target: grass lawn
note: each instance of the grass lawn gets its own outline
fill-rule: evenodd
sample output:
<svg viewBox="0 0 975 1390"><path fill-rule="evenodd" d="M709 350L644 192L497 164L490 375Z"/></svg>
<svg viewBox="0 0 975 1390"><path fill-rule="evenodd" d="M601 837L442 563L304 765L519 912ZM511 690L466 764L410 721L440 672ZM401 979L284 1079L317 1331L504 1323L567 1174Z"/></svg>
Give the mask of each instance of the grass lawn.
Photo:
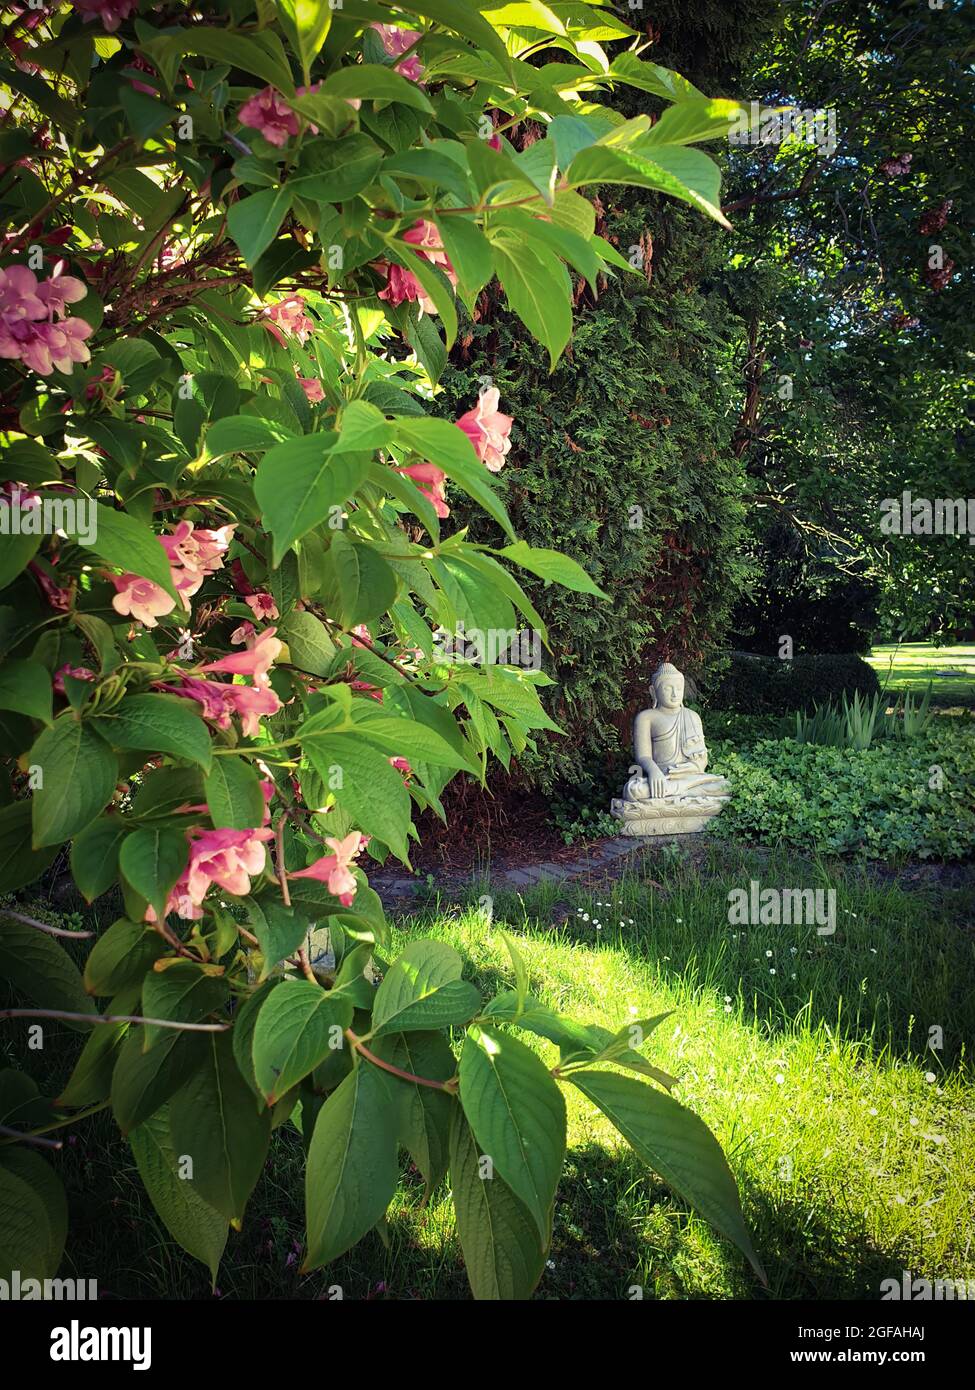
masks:
<svg viewBox="0 0 975 1390"><path fill-rule="evenodd" d="M914 690L922 692L932 682L932 700L940 704L975 704L975 645L971 644L940 647L928 643L888 644L874 647L866 660L874 667L881 682L890 691Z"/></svg>
<svg viewBox="0 0 975 1390"><path fill-rule="evenodd" d="M975 923L970 894L946 886L907 891L854 869L716 846L696 865L680 850L662 855L611 889L593 893L550 888L495 904L494 919L516 933L538 997L573 1018L613 1024L674 1009L644 1049L650 1059L681 1078L675 1094L706 1118L727 1150L774 1298L878 1298L880 1280L908 1268L915 1276L967 1278L975 1276L975 1097L969 1051L975 1031ZM622 1299L638 1284L649 1298L727 1299L767 1297L742 1258L641 1165L582 1095L568 1085L569 1157L558 1193L551 1256L536 1296L545 1299ZM228 1297L321 1297L335 1283L351 1298L468 1298L449 1202L442 1189L424 1210L420 1180L408 1170L391 1211L385 1244L377 1233L325 1271L299 1277L303 1175L299 1137L290 1124L279 1131L241 1233L232 1232L217 1286ZM73 1218L62 1273L98 1278L102 1290L124 1296L207 1297L208 1275L173 1244L145 1201L128 1149L104 1113L88 1120L56 1159L68 1186ZM729 927L726 894L752 878L767 886L836 887L838 929L832 938L805 927ZM467 974L487 993L510 986L509 957L478 906L446 905L397 925L394 949L425 933L453 943L468 960ZM70 1054L53 1038L44 1051L52 1091L66 1072ZM549 1061L557 1059L552 1045L522 1033ZM930 1028L942 1029L942 1051L926 1049Z"/></svg>

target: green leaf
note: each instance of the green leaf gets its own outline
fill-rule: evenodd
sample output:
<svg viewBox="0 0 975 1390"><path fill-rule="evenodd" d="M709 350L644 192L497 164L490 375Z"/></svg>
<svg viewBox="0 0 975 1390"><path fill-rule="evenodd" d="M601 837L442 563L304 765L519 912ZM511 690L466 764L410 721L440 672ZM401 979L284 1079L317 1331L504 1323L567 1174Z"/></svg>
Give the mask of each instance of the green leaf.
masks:
<svg viewBox="0 0 975 1390"><path fill-rule="evenodd" d="M460 1059L460 1097L464 1112L483 1154L490 1156L496 1171L532 1213L542 1248L548 1247L553 1203L565 1153L566 1115L564 1099L558 1085L537 1055L510 1035L474 1025L468 1031Z"/></svg>
<svg viewBox="0 0 975 1390"><path fill-rule="evenodd" d="M389 252L392 258L397 261L418 280L426 296L433 302L436 312L442 320L446 337L446 344L448 351L456 339L458 328L457 312L448 280L430 261L414 252L408 243L396 242L389 245Z"/></svg>
<svg viewBox="0 0 975 1390"><path fill-rule="evenodd" d="M69 1078L56 1103L58 1107L80 1108L98 1104L110 1098L112 1078L124 1038L129 1028L127 1023L97 1025L90 1031ZM141 981L111 998L106 1011L113 1016L131 1014L136 1011L141 991Z"/></svg>
<svg viewBox="0 0 975 1390"><path fill-rule="evenodd" d="M356 63L337 70L323 84L322 91L329 96L395 101L431 115L434 109L429 100L417 84L407 79L390 67L378 64Z"/></svg>
<svg viewBox="0 0 975 1390"><path fill-rule="evenodd" d="M462 744L459 750L456 741L448 742L441 733L412 719L391 714L374 713L370 710L357 720L357 732L374 742L391 756L406 756L407 749L411 759L459 770L467 770L477 777L479 769L470 749Z"/></svg>
<svg viewBox="0 0 975 1390"><path fill-rule="evenodd" d="M268 1104L272 1104L318 1065L329 1053L345 1045L344 1030L352 1023L353 1003L306 980L288 979L271 992L262 1004L254 1027L252 1049L256 1083Z"/></svg>
<svg viewBox="0 0 975 1390"><path fill-rule="evenodd" d="M52 724L52 690L50 674L40 663L28 660L6 659L0 669L0 709L12 710L47 724Z"/></svg>
<svg viewBox="0 0 975 1390"><path fill-rule="evenodd" d="M347 452L371 452L388 446L392 436L392 426L388 424L382 411L367 401L357 399L349 402L343 407L339 422L339 437L334 447L334 453Z"/></svg>
<svg viewBox="0 0 975 1390"><path fill-rule="evenodd" d="M10 1167L0 1161L0 1278L9 1283L14 1270L19 1271L21 1279L42 1279L54 1276L57 1265L51 1266L51 1254L55 1238L51 1214L45 1194L26 1172L16 1171L19 1166L16 1159Z"/></svg>
<svg viewBox="0 0 975 1390"><path fill-rule="evenodd" d="M387 1081L397 1110L397 1132L399 1143L406 1148L425 1180L427 1197L437 1187L447 1171L449 1156L449 1138L451 1114L458 1107L446 1091L391 1076ZM418 1077L435 1081L446 1081L456 1073L456 1059L444 1036L437 1032L412 1032L408 1034L396 1034L376 1040L370 1049L385 1061Z"/></svg>
<svg viewBox="0 0 975 1390"><path fill-rule="evenodd" d="M269 894L263 900L251 899L246 900L249 908L249 924L257 938L264 958L264 965L259 978L263 981L274 967L304 943L309 927L308 920Z"/></svg>
<svg viewBox="0 0 975 1390"><path fill-rule="evenodd" d="M60 852L61 847L58 843L39 850L32 849L32 807L29 799L15 802L0 809L0 892L10 892L30 884L47 869Z"/></svg>
<svg viewBox="0 0 975 1390"><path fill-rule="evenodd" d="M183 959L170 963L165 970L150 972L143 983L142 1006L144 1014L149 1017L188 1023L199 1023L222 1007L229 997L229 987L225 978L206 973L202 967L188 960ZM176 1030L145 1024L143 1048L147 1052L169 1038Z"/></svg>
<svg viewBox="0 0 975 1390"><path fill-rule="evenodd" d="M396 600L399 582L394 572L378 552L367 543L361 544L351 540L340 530L333 535L329 553L333 564L340 604L337 616L344 628L351 628L378 618L390 608Z"/></svg>
<svg viewBox="0 0 975 1390"><path fill-rule="evenodd" d="M40 784L33 794L33 844L36 849L59 843L81 831L97 817L111 800L119 777L118 759L88 724L79 722L69 710L41 733L28 755L29 766L36 769Z"/></svg>
<svg viewBox="0 0 975 1390"><path fill-rule="evenodd" d="M309 81L311 65L321 49L329 32L332 16L332 6L319 0L276 0L276 8L293 48L301 63L306 85Z"/></svg>
<svg viewBox="0 0 975 1390"><path fill-rule="evenodd" d="M608 595L591 580L580 564L558 551L530 546L526 541L518 541L495 552L510 561L548 581L554 582L576 592L587 593L602 599L608 599Z"/></svg>
<svg viewBox="0 0 975 1390"><path fill-rule="evenodd" d="M295 611L277 624L277 637L288 645L290 662L300 670L319 676L326 676L330 671L335 655L336 648L324 624L312 614L306 611Z"/></svg>
<svg viewBox="0 0 975 1390"><path fill-rule="evenodd" d="M436 223L441 235L442 244L457 275L459 287L470 305L494 274L494 264L490 245L479 226L472 220L460 215L440 215Z"/></svg>
<svg viewBox="0 0 975 1390"><path fill-rule="evenodd" d="M84 991L81 976L70 957L55 938L17 917L12 910L0 905L0 975L39 1007L88 1014L94 1013L94 1007ZM85 1024L65 1021L68 1028L84 1030Z"/></svg>
<svg viewBox="0 0 975 1390"><path fill-rule="evenodd" d="M527 1300L539 1281L545 1262L547 1247L540 1247L532 1226L531 1213L496 1172L490 1177L481 1177L479 1150L462 1110L455 1107L450 1134L450 1186L467 1275L475 1300Z"/></svg>
<svg viewBox="0 0 975 1390"><path fill-rule="evenodd" d="M370 456L347 453L332 455L336 437L334 433L321 433L288 441L271 448L257 470L254 489L266 526L274 536L273 564L277 566L292 543L328 518L332 508L339 508L358 490L368 473Z"/></svg>
<svg viewBox="0 0 975 1390"><path fill-rule="evenodd" d="M231 1038L224 1033L207 1037L203 1063L174 1094L168 1106L171 1142L182 1163L187 1156L192 1160L192 1184L202 1198L229 1220L240 1220L263 1167L270 1139L271 1111L256 1111L253 1094L235 1062Z"/></svg>
<svg viewBox="0 0 975 1390"><path fill-rule="evenodd" d="M383 150L365 134L356 134L335 140L323 138L307 140L303 147L298 167L288 180L289 190L300 197L327 204L335 204L349 201L373 183L382 164Z"/></svg>
<svg viewBox="0 0 975 1390"><path fill-rule="evenodd" d="M241 452L256 452L265 450L289 437L289 432L277 422L253 416L237 416L225 417L210 424L205 434L203 444L205 457L210 460Z"/></svg>
<svg viewBox="0 0 975 1390"><path fill-rule="evenodd" d="M749 109L745 104L732 100L691 97L675 104L664 111L656 123L639 140L640 149L664 144L678 145L716 138L727 138L732 123L749 117Z"/></svg>
<svg viewBox="0 0 975 1390"><path fill-rule="evenodd" d="M203 1053L203 1036L166 1029L160 1042L148 1051L143 1050L143 1025L132 1025L125 1035L112 1078L111 1095L113 1115L123 1134L127 1134L141 1125L161 1108L201 1061Z"/></svg>
<svg viewBox="0 0 975 1390"><path fill-rule="evenodd" d="M504 44L496 30L467 0L410 0L409 12L431 19L448 29L470 40L479 48L484 50L494 58L505 75L511 72L511 61Z"/></svg>
<svg viewBox="0 0 975 1390"><path fill-rule="evenodd" d="M377 1068L361 1060L323 1104L316 1121L306 1165L306 1217L308 1249L302 1271L306 1272L328 1263L346 1251L381 1220L395 1191L398 1176L395 1110L385 1078Z"/></svg>
<svg viewBox="0 0 975 1390"><path fill-rule="evenodd" d="M490 476L478 458L467 435L454 424L443 419L421 419L399 416L394 421L397 445L413 450L442 470L482 507L514 541L514 530L503 504L488 480Z"/></svg>
<svg viewBox="0 0 975 1390"><path fill-rule="evenodd" d="M185 834L179 830L164 828L136 829L124 839L119 854L119 867L130 886L153 907L159 922L165 920L168 896L187 864L189 855L189 847Z"/></svg>
<svg viewBox="0 0 975 1390"><path fill-rule="evenodd" d="M251 268L274 240L291 206L292 198L292 187L290 182L274 188L262 190L236 202L228 209L227 218L228 228L247 265Z"/></svg>
<svg viewBox="0 0 975 1390"><path fill-rule="evenodd" d="M675 72L652 63L643 61L631 52L625 52L615 57L609 68L609 76L623 81L630 85L663 97L669 101L674 102L703 97L702 93L688 81Z"/></svg>
<svg viewBox="0 0 975 1390"><path fill-rule="evenodd" d="M90 995L111 996L136 984L141 985L144 976L158 958L169 949L163 937L146 923L133 922L123 918L118 920L99 936L86 961L84 971L84 987Z"/></svg>
<svg viewBox="0 0 975 1390"><path fill-rule="evenodd" d="M287 96L294 95L294 85L283 47L274 32L263 31L264 43L224 29L193 26L164 36L157 42L169 52L208 58L218 63L226 64L258 77ZM153 48L149 45L143 45L151 57Z"/></svg>
<svg viewBox="0 0 975 1390"><path fill-rule="evenodd" d="M14 534L3 536L3 543L0 547L0 589L3 589L22 573L38 551L43 537L39 534Z"/></svg>
<svg viewBox="0 0 975 1390"><path fill-rule="evenodd" d="M142 522L122 511L118 511L96 502L91 504L94 508L94 519L87 532L72 534L72 539L78 544L91 550L108 564L125 572L132 572L157 584L179 603L179 597L173 585L171 569L167 556L155 533Z"/></svg>
<svg viewBox="0 0 975 1390"><path fill-rule="evenodd" d="M429 940L411 942L389 967L376 993L372 1015L371 1036L441 1028L468 1022L481 1009L482 999L476 987L460 978L463 964L460 954L446 944Z"/></svg>
<svg viewBox="0 0 975 1390"><path fill-rule="evenodd" d="M679 145L643 145L638 149L621 150L597 145L581 151L572 162L567 177L571 185L601 184L620 184L650 188L669 194L689 203L730 230L730 225L720 208L720 170L717 164L701 151Z"/></svg>
<svg viewBox="0 0 975 1390"><path fill-rule="evenodd" d="M703 1121L668 1095L639 1080L610 1072L577 1070L566 1077L610 1119L638 1156L743 1252L762 1280L766 1279L743 1218L736 1183L720 1145Z"/></svg>
<svg viewBox="0 0 975 1390"><path fill-rule="evenodd" d="M205 1265L215 1280L228 1235L228 1221L200 1196L194 1185L179 1176L177 1155L170 1138L167 1112L160 1110L131 1132L129 1140L142 1181L157 1213L172 1237L182 1248Z"/></svg>
<svg viewBox="0 0 975 1390"><path fill-rule="evenodd" d="M0 1149L0 1277L9 1281L12 1269L19 1269L22 1281L30 1267L29 1261L12 1266L8 1261L11 1252L6 1238L10 1232L10 1212L3 1213L12 1190L4 1184L10 1179L19 1179L26 1187L32 1200L26 1202L22 1216L29 1216L31 1228L27 1243L31 1261L36 1259L41 1278L54 1277L61 1261L68 1230L68 1203L61 1180L52 1167L39 1154L21 1146L8 1145ZM43 1222L38 1222L36 1201L43 1210ZM23 1229L19 1220L14 1225Z"/></svg>
<svg viewBox="0 0 975 1390"><path fill-rule="evenodd" d="M209 731L191 702L178 696L146 693L126 697L111 714L97 717L90 721L106 741L117 748L167 754L190 761L209 771L212 755Z"/></svg>
<svg viewBox="0 0 975 1390"><path fill-rule="evenodd" d="M511 309L521 320L532 335L549 350L550 366L553 370L571 335L572 327L571 286L563 266L550 252L535 243L529 247L523 245L515 255L495 244L494 255L496 270Z"/></svg>
<svg viewBox="0 0 975 1390"><path fill-rule="evenodd" d="M206 798L214 828L247 829L261 827L266 807L260 776L248 760L242 757L223 756L214 759L209 773L205 779Z"/></svg>
<svg viewBox="0 0 975 1390"><path fill-rule="evenodd" d="M333 790L339 805L349 812L355 825L388 846L404 862L408 862L407 829L410 822L410 798L400 775L390 764L387 758L356 734L305 734L302 745L305 755L328 788Z"/></svg>

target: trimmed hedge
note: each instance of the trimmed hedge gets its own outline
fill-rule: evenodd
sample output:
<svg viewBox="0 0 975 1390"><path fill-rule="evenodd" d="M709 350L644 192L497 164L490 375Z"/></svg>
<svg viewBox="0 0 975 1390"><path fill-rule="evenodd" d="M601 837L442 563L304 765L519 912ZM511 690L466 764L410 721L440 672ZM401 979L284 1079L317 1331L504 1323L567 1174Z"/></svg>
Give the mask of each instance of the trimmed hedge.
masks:
<svg viewBox="0 0 975 1390"><path fill-rule="evenodd" d="M728 668L707 700L708 706L716 709L753 714L789 714L799 710L806 712L829 701L839 702L845 694L850 699L858 692L866 698L880 691L880 684L874 669L857 655L849 653L819 655L799 654L789 661L742 652L733 652Z"/></svg>

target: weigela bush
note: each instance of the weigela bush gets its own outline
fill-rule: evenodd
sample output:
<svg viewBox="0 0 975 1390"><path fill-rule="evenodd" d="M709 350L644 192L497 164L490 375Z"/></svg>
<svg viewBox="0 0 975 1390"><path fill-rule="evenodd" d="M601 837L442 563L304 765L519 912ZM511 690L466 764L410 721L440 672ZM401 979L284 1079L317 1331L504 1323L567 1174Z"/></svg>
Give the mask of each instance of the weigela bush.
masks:
<svg viewBox="0 0 975 1390"><path fill-rule="evenodd" d="M4 431L0 707L9 765L0 825L0 890L25 889L69 846L72 876L86 900L121 900L124 915L98 934L80 976L56 937L18 906L1 914L0 959L20 1005L4 1011L18 1028L61 1017L84 1044L57 1101L41 1101L18 1072L6 1075L0 1103L2 1247L23 1276L54 1274L64 1238L58 1182L31 1140L108 1106L129 1140L149 1196L173 1237L215 1272L232 1223L240 1224L278 1124L295 1123L307 1141L307 1270L334 1259L383 1220L407 1149L431 1189L448 1175L472 1286L477 1297L527 1297L543 1269L566 1141L562 1079L580 1088L639 1152L754 1261L733 1178L716 1141L639 1049L659 1018L610 1029L580 1026L533 1001L523 960L511 942L514 988L485 1002L449 946L421 940L385 963L383 910L364 873L364 857L409 859L413 807L439 809L442 789L458 770L482 778L491 755L506 763L551 723L537 699L542 673L445 651L444 638L546 630L515 576L518 568L594 599L601 593L576 562L518 540L491 480L517 451L517 427L492 383L453 420L438 416L437 385L459 318L492 280L554 365L572 333L573 276L595 282L630 267L595 231L587 185L627 182L669 193L720 221L718 168L693 142L723 134L738 109L639 57L639 37L602 5L473 5L466 0L165 4L90 0L19 9L6 25L0 198L9 230L0 252L0 426ZM489 548L441 527L460 492L492 516L505 542ZM621 83L653 96L664 113L624 120L607 101ZM550 1069L512 1031L536 1033L561 1049ZM544 135L520 153L506 137L530 119Z"/></svg>

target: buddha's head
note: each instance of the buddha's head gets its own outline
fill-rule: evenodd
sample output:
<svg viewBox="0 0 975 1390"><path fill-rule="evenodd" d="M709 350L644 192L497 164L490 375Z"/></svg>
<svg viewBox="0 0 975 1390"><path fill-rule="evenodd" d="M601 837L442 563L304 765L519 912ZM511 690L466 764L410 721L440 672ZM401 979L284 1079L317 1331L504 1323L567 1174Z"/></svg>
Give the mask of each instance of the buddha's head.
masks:
<svg viewBox="0 0 975 1390"><path fill-rule="evenodd" d="M677 709L682 705L685 686L684 678L681 672L670 663L664 662L657 669L652 678L652 686L655 707L665 709Z"/></svg>

